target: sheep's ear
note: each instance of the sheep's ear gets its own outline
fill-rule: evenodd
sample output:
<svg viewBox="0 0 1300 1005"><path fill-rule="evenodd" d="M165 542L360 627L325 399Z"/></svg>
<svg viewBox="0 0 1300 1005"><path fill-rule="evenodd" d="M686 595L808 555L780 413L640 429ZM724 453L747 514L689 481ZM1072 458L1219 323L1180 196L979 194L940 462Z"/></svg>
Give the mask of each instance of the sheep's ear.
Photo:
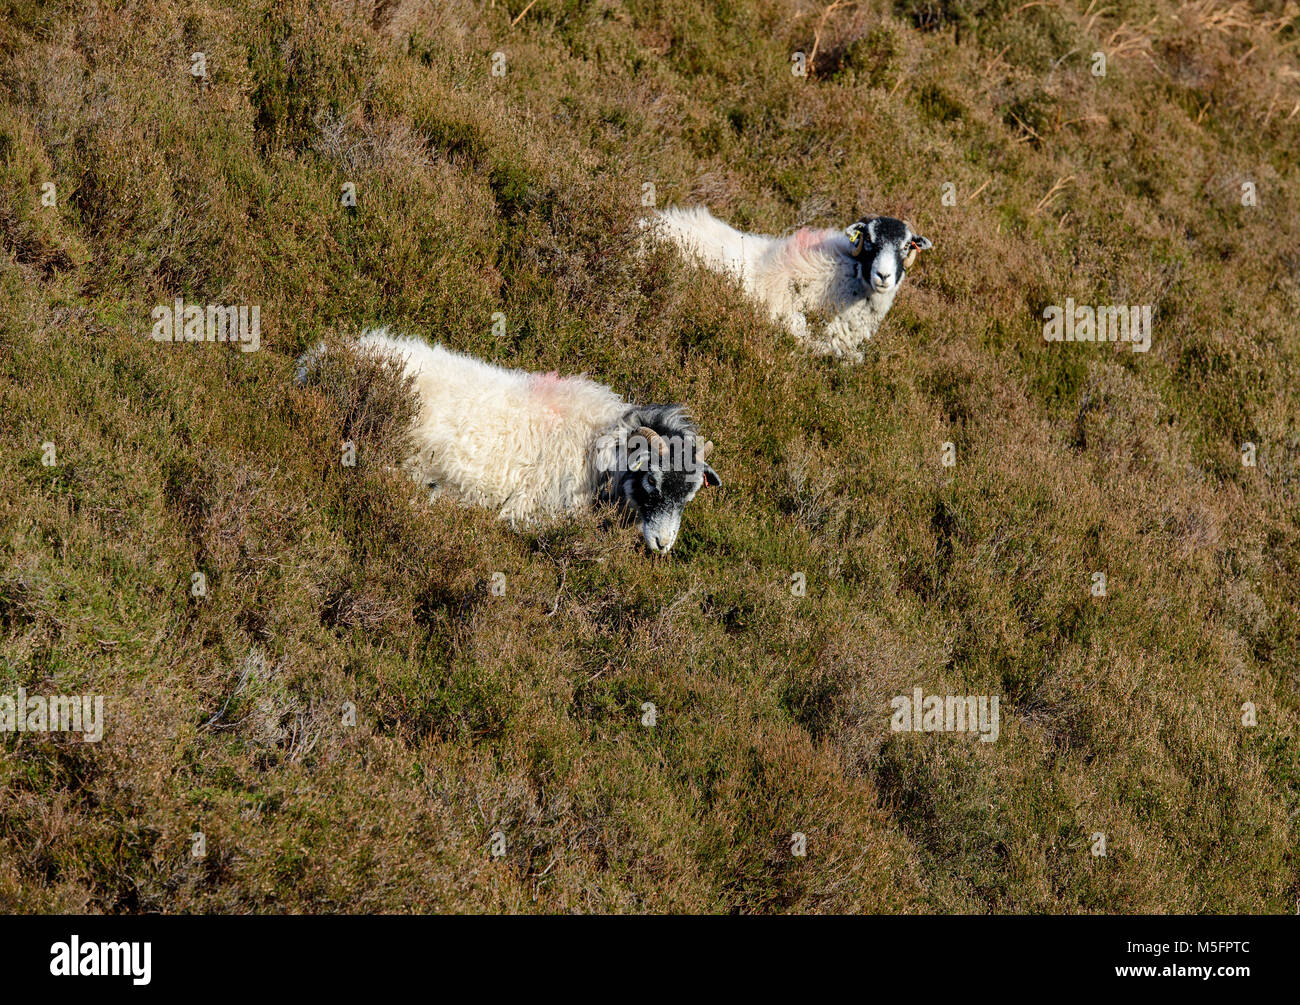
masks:
<svg viewBox="0 0 1300 1005"><path fill-rule="evenodd" d="M911 268L919 251L926 250L932 247L931 242L927 239L918 235L914 235L909 243L908 248L903 265L904 271Z"/></svg>
<svg viewBox="0 0 1300 1005"><path fill-rule="evenodd" d="M864 235L866 231L866 225L862 222L857 222L848 227L845 232L845 235L849 240L852 246L852 251L855 256L861 251Z"/></svg>
<svg viewBox="0 0 1300 1005"><path fill-rule="evenodd" d="M720 479L716 472L708 464L702 464L701 467L703 473L705 484L712 487L718 487L721 483Z"/></svg>

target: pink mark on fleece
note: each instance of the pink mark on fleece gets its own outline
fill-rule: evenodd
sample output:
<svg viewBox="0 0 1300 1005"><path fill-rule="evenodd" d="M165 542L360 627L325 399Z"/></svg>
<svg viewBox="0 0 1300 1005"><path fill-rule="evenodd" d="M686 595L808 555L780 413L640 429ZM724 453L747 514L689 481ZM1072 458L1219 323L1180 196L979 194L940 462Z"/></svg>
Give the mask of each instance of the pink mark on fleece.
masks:
<svg viewBox="0 0 1300 1005"><path fill-rule="evenodd" d="M542 409L558 419L563 415L563 404L561 393L567 380L554 370L543 374L537 374L533 376L531 390Z"/></svg>
<svg viewBox="0 0 1300 1005"><path fill-rule="evenodd" d="M821 243L821 232L813 230L809 228L801 228L794 234L793 241L796 250L802 252L806 252L816 245Z"/></svg>
<svg viewBox="0 0 1300 1005"><path fill-rule="evenodd" d="M791 257L804 257L813 252L821 250L823 245L837 233L833 230L806 228L801 228L792 235L788 246Z"/></svg>

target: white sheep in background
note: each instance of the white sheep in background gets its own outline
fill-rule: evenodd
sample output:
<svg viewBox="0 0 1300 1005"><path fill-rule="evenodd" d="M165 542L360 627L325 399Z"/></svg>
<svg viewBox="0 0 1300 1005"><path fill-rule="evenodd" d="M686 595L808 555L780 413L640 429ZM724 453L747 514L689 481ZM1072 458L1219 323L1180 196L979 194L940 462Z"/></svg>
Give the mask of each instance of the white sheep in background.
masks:
<svg viewBox="0 0 1300 1005"><path fill-rule="evenodd" d="M668 241L709 268L737 279L748 294L762 302L775 320L815 351L859 362L863 358L857 347L874 333L890 308L917 252L931 248L931 241L914 233L906 222L890 217L865 217L844 231L803 228L784 238L744 233L717 219L704 207L658 211L642 225L656 238ZM825 321L820 335L813 331L815 317Z"/></svg>
<svg viewBox="0 0 1300 1005"><path fill-rule="evenodd" d="M491 508L513 524L529 524L585 508L598 499L619 502L636 513L648 547L666 554L678 535L682 510L705 484L719 486L719 477L706 462L714 444L701 440L681 405L630 405L608 388L578 375L569 377L506 369L442 347L379 329L366 332L356 342L357 351L400 359L418 397L418 412L410 431L416 450L402 465L418 482L470 504ZM297 381L305 383L324 350L323 344L298 360Z"/></svg>

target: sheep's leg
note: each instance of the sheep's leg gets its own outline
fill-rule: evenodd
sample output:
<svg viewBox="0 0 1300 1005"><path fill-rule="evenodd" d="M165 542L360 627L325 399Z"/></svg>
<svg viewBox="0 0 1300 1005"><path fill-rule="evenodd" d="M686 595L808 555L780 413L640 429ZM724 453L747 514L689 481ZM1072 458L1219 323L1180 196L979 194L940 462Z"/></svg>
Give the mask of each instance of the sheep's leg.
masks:
<svg viewBox="0 0 1300 1005"><path fill-rule="evenodd" d="M828 355L854 363L861 363L864 355L856 348L861 340L844 331L842 327L833 322L825 326L821 338L811 337L807 339L807 343L817 355Z"/></svg>
<svg viewBox="0 0 1300 1005"><path fill-rule="evenodd" d="M777 320L793 334L796 339L802 342L810 342L814 341L809 329L807 320L803 313L798 311L792 311L782 317L778 316Z"/></svg>
<svg viewBox="0 0 1300 1005"><path fill-rule="evenodd" d="M800 343L810 350L816 356L832 356L854 363L861 363L864 357L855 347L856 343L845 337L831 325L826 326L824 337L818 338L813 332L805 316L800 312L794 311L780 319Z"/></svg>
<svg viewBox="0 0 1300 1005"><path fill-rule="evenodd" d="M855 363L860 363L863 359L863 354L857 349L862 342L871 338L873 330L870 318L854 317L850 312L834 318L826 324L822 342L827 348L828 353Z"/></svg>

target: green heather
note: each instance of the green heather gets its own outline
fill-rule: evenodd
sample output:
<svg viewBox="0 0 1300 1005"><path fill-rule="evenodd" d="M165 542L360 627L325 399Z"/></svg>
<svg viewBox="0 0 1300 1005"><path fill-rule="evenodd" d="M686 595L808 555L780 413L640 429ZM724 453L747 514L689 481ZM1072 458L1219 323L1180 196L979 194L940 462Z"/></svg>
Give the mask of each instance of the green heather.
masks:
<svg viewBox="0 0 1300 1005"><path fill-rule="evenodd" d="M1294 3L862 0L536 0L173 2L0 2L0 694L103 694L106 735L97 745L65 733L0 733L0 910L44 912L1294 912L1300 893L1300 516L1300 14ZM717 448L710 460L725 482L689 506L673 554L652 559L633 526L606 509L525 533L421 491L396 470L410 397L383 367L340 369L307 390L291 381L297 354L379 324L519 368L587 373L636 401L685 401ZM811 357L728 282L664 252L634 254L649 183L656 205L699 204L751 231L846 225L867 212L904 217L931 240L859 367ZM1155 305L1152 348L1043 342L1043 309L1064 303ZM151 310L174 302L261 306L261 349L153 342ZM891 697L925 694L1001 696L1001 736L890 731Z"/></svg>

